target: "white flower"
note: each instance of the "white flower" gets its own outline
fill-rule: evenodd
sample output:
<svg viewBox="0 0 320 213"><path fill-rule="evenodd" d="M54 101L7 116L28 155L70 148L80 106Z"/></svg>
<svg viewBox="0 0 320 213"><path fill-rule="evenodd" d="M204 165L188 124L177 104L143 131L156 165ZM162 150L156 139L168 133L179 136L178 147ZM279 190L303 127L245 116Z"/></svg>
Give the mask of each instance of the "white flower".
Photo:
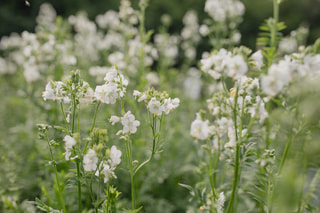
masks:
<svg viewBox="0 0 320 213"><path fill-rule="evenodd" d="M218 203L217 212L219 213L223 213L223 208L225 200L224 192L222 192L219 194Z"/></svg>
<svg viewBox="0 0 320 213"><path fill-rule="evenodd" d="M227 75L230 77L238 79L239 78L245 75L245 74L248 70L248 68L247 64L244 59L241 55L237 55L235 56L230 58L226 58L226 59Z"/></svg>
<svg viewBox="0 0 320 213"><path fill-rule="evenodd" d="M291 78L290 63L291 62L283 60L276 64L272 64L269 69L268 71L268 75L262 77L261 82L262 89L264 93L270 96L274 96L278 94L285 86L289 84L290 78Z"/></svg>
<svg viewBox="0 0 320 213"><path fill-rule="evenodd" d="M209 126L209 122L208 120L204 121L200 120L200 118L197 118L197 119L193 121L191 125L191 129L190 134L191 132L192 137L194 137L198 139L203 140L207 139L210 135L211 132L212 134L212 127Z"/></svg>
<svg viewBox="0 0 320 213"><path fill-rule="evenodd" d="M257 69L260 69L262 67L263 63L263 56L261 50L260 50L256 51L256 52L252 54L251 58L253 59L253 62Z"/></svg>
<svg viewBox="0 0 320 213"><path fill-rule="evenodd" d="M94 97L98 100L104 103L109 104L114 104L119 96L117 89L117 85L114 83L110 82L110 83L105 84L101 86L97 86L94 95Z"/></svg>
<svg viewBox="0 0 320 213"><path fill-rule="evenodd" d="M209 32L209 27L206 25L204 24L200 26L199 31L202 36L207 36Z"/></svg>
<svg viewBox="0 0 320 213"><path fill-rule="evenodd" d="M76 142L74 138L68 135L66 135L63 140L63 142L64 140L66 144L65 145L66 152L65 155L65 159L68 160L70 159L71 151L72 147L76 144Z"/></svg>
<svg viewBox="0 0 320 213"><path fill-rule="evenodd" d="M164 111L167 115L168 114L174 109L179 106L180 100L177 98L176 98L172 100L170 99L172 98L167 98L169 99L164 99L164 105L163 103Z"/></svg>
<svg viewBox="0 0 320 213"><path fill-rule="evenodd" d="M112 123L113 126L116 122L117 124L120 120L120 117L116 116L111 116L112 117L108 120Z"/></svg>
<svg viewBox="0 0 320 213"><path fill-rule="evenodd" d="M151 113L157 116L160 116L164 110L165 110L163 105L161 105L160 101L156 100L156 99L154 96L149 102L147 107Z"/></svg>
<svg viewBox="0 0 320 213"><path fill-rule="evenodd" d="M117 146L112 146L110 152L110 159L111 167L113 167L119 164L120 164L121 160L121 158L122 152L115 147Z"/></svg>
<svg viewBox="0 0 320 213"><path fill-rule="evenodd" d="M83 160L84 166L84 170L88 172L91 171L95 171L97 167L98 159L96 152L92 149L89 149L88 153L85 155L84 156Z"/></svg>
<svg viewBox="0 0 320 213"><path fill-rule="evenodd" d="M282 38L280 42L279 43L279 51L285 53L292 53L297 50L298 46L298 44L296 38L292 37L287 37L289 38Z"/></svg>
<svg viewBox="0 0 320 213"><path fill-rule="evenodd" d="M147 95L145 94L143 94L143 95L139 97L138 102L139 102L143 101L147 99Z"/></svg>
<svg viewBox="0 0 320 213"><path fill-rule="evenodd" d="M135 98L141 95L141 92L137 90L134 90L133 93L133 95Z"/></svg>
<svg viewBox="0 0 320 213"><path fill-rule="evenodd" d="M137 131L137 128L140 124L141 123L137 120L135 120L135 117L132 113L131 115L131 111L129 111L121 118L121 122L123 126L123 133L129 133L127 132L134 133Z"/></svg>
<svg viewBox="0 0 320 213"><path fill-rule="evenodd" d="M158 85L159 83L159 77L157 73L155 72L149 72L146 76L146 80L147 80L149 85Z"/></svg>
<svg viewBox="0 0 320 213"><path fill-rule="evenodd" d="M103 168L102 172L104 175L104 183L107 183L108 182L110 178L116 178L114 171L114 168L111 167L107 164L103 164Z"/></svg>
<svg viewBox="0 0 320 213"><path fill-rule="evenodd" d="M47 99L50 100L55 100L56 96L55 98L55 91L53 87L52 86L52 82L48 82L46 86L45 90L42 94L43 99L46 101Z"/></svg>

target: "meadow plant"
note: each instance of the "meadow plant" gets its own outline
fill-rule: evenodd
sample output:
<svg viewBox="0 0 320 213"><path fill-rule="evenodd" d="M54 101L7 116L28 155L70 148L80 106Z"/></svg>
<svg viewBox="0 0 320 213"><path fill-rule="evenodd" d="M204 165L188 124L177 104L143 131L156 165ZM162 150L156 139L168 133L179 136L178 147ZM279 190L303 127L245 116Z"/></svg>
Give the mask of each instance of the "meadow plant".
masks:
<svg viewBox="0 0 320 213"><path fill-rule="evenodd" d="M206 0L203 11L208 15L202 22L195 11L189 10L184 14L182 32L171 34L171 18L167 13L161 17L161 25L157 31L147 30L145 24L149 0L140 0L136 7L127 0L121 0L118 11L109 10L90 20L85 12L80 12L65 19L58 16L53 7L45 3L40 7L35 33L25 32L2 37L0 43L0 60L1 86L9 96L3 98L4 103L0 111L4 117L2 126L10 126L0 141L5 150L0 150L2 162L1 169L0 211L7 212L162 212L208 212L212 213L233 212L318 212L320 207L318 202L320 173L319 166L319 101L320 40L309 46L305 45L308 29L302 26L284 36L285 24L279 21L279 6L281 1L273 0L273 17L268 19L261 25L256 50L237 45L242 37L238 29L245 11L244 4L238 0ZM201 45L207 41L211 51L201 53ZM39 142L33 128L37 122ZM67 72L76 67L80 70ZM9 113L2 113L6 107Z"/></svg>

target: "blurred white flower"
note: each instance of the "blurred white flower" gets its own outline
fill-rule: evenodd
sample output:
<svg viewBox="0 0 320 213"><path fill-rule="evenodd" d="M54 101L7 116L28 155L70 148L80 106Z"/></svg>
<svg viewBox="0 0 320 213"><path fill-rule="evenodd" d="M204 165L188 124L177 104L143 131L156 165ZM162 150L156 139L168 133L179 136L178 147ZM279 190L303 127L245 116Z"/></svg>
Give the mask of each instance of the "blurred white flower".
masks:
<svg viewBox="0 0 320 213"><path fill-rule="evenodd" d="M121 122L123 126L123 132L126 133L136 133L137 129L137 128L140 124L141 123L137 120L135 120L135 116L130 112L132 111L128 111L121 119Z"/></svg>
<svg viewBox="0 0 320 213"><path fill-rule="evenodd" d="M191 136L201 140L205 140L205 139L209 138L210 135L213 134L213 126L209 126L209 122L208 120L202 121L199 114L197 114L197 118L191 124L191 128L190 132Z"/></svg>
<svg viewBox="0 0 320 213"><path fill-rule="evenodd" d="M157 116L160 116L164 110L165 110L163 105L160 103L161 102L155 99L157 98L153 97L148 103L147 107L149 111L153 114Z"/></svg>
<svg viewBox="0 0 320 213"><path fill-rule="evenodd" d="M218 202L217 213L223 213L223 209L225 200L224 192L221 192L219 195Z"/></svg>
<svg viewBox="0 0 320 213"><path fill-rule="evenodd" d="M263 64L263 56L261 50L259 50L257 51L251 55L251 57L253 60L253 62L257 69L261 69L261 68Z"/></svg>
<svg viewBox="0 0 320 213"><path fill-rule="evenodd" d="M97 167L98 159L96 152L92 149L89 149L88 153L84 155L83 160L84 166L84 170L88 172L91 171L95 171Z"/></svg>
<svg viewBox="0 0 320 213"><path fill-rule="evenodd" d="M121 160L122 151L121 153L120 149L119 151L116 146L112 146L110 152L110 161L111 167L115 167L115 166L120 164Z"/></svg>
<svg viewBox="0 0 320 213"><path fill-rule="evenodd" d="M109 122L113 123L112 124L113 126L116 122L117 123L121 120L120 117L116 116L111 116L111 119L110 117Z"/></svg>
<svg viewBox="0 0 320 213"><path fill-rule="evenodd" d="M68 135L66 135L63 140L65 143L65 148L66 150L65 155L65 159L68 160L70 159L71 151L72 147L76 144L76 142L74 138Z"/></svg>

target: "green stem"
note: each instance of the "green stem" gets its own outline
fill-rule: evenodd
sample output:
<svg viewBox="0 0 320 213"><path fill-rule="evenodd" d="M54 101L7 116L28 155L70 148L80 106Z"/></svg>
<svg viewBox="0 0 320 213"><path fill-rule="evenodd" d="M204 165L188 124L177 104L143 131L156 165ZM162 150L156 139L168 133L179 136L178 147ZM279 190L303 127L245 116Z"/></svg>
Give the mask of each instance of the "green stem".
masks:
<svg viewBox="0 0 320 213"><path fill-rule="evenodd" d="M63 106L62 102L60 102L60 106L64 119L65 124L66 124L68 130L69 132L69 124L66 118Z"/></svg>
<svg viewBox="0 0 320 213"><path fill-rule="evenodd" d="M148 163L153 159L155 153L156 153L158 142L159 144L159 134L157 137L157 127L156 123L157 123L155 115L152 115L152 120L150 117L151 117L151 113L149 112L149 120L151 124L153 139L152 146L152 150L151 154L147 160L146 160L137 167L134 172L134 175L144 166ZM161 117L160 124L159 132L161 129L162 124L161 124L163 117Z"/></svg>
<svg viewBox="0 0 320 213"><path fill-rule="evenodd" d="M269 176L271 175L269 173L268 178L268 184L267 199L267 213L271 213L272 209L272 188L271 188L273 184L272 182L273 178Z"/></svg>
<svg viewBox="0 0 320 213"><path fill-rule="evenodd" d="M210 184L212 192L213 197L212 195L213 203L215 200L215 194L216 196L215 188L216 184L215 175L216 165L215 160L213 155L211 146L209 138L207 141L209 156L209 176Z"/></svg>
<svg viewBox="0 0 320 213"><path fill-rule="evenodd" d="M271 46L272 48L276 48L277 42L277 32L278 34L277 24L279 20L279 5L278 0L273 0L273 19L274 19L272 32L271 37Z"/></svg>
<svg viewBox="0 0 320 213"><path fill-rule="evenodd" d="M97 114L99 106L100 106L101 102L99 101L96 107L93 121L90 131L91 134L93 130L95 125L96 119ZM89 141L88 139L85 145L85 148L83 150L83 154L87 151L88 143L89 145Z"/></svg>
<svg viewBox="0 0 320 213"><path fill-rule="evenodd" d="M235 163L234 172L234 178L233 182L232 191L229 203L227 209L226 213L233 212L234 204L234 202L236 194L237 187L240 177L239 166L240 168L240 144L238 140L238 136L237 113L237 108L238 102L237 104L238 94L238 88L237 86L236 93L236 94L234 98L233 115L233 119L235 131L236 145Z"/></svg>
<svg viewBox="0 0 320 213"><path fill-rule="evenodd" d="M90 134L93 130L95 125L96 119L97 114L99 106L100 106L101 102L99 101L96 107L95 111L94 118L91 129L90 130Z"/></svg>
<svg viewBox="0 0 320 213"><path fill-rule="evenodd" d="M81 213L82 211L81 192L81 187L80 172L80 163L78 159L76 160L77 168L77 173L78 181L77 179L78 191L78 212Z"/></svg>
<svg viewBox="0 0 320 213"><path fill-rule="evenodd" d="M233 209L235 197L237 186L239 179L240 174L239 173L240 155L240 145L238 142L236 146L235 166L234 173L234 177L231 196L228 206L228 207L226 212L229 213L229 212L233 212Z"/></svg>
<svg viewBox="0 0 320 213"><path fill-rule="evenodd" d="M49 148L51 157L51 161L53 162L54 169L56 181L58 186L58 190L60 202L62 206L64 212L67 213L66 207L65 206L63 197L62 192L61 186L60 183L58 176L57 168L56 163L54 160L52 149L48 138L47 141Z"/></svg>
<svg viewBox="0 0 320 213"><path fill-rule="evenodd" d="M281 161L279 167L278 171L278 175L282 174L281 173L285 162L288 154L288 152L290 148L292 140L293 139L292 136L288 136L288 137L285 148L284 153L283 153Z"/></svg>
<svg viewBox="0 0 320 213"><path fill-rule="evenodd" d="M132 142L129 137L129 139L126 140L126 148L128 161L129 165L131 181L131 189L132 205L132 210L135 210L135 199L134 176L133 168L132 151Z"/></svg>
<svg viewBox="0 0 320 213"><path fill-rule="evenodd" d="M73 97L73 105L72 120L72 133L73 135L75 126L74 123L75 125L75 121L76 107L76 100L74 94Z"/></svg>

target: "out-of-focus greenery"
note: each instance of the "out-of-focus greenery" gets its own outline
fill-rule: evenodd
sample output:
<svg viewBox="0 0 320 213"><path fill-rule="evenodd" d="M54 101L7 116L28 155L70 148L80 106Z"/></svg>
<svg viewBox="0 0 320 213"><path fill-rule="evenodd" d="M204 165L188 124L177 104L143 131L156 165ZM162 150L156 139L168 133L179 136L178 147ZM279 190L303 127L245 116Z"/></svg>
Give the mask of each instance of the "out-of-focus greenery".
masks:
<svg viewBox="0 0 320 213"><path fill-rule="evenodd" d="M1 0L0 5L0 37L4 35L8 35L12 32L33 31L36 24L35 19L38 13L40 5L45 2L51 3L56 10L58 15L65 17L74 14L80 10L86 11L90 19L94 19L97 14L101 14L110 9L116 10L119 6L120 1L114 0L92 0L88 1L84 0L70 0L66 1L60 0L51 1L37 0L29 0L30 6L27 6L24 0ZM288 33L301 25L305 25L310 28L310 34L308 40L309 45L316 40L320 32L320 26L319 22L320 16L320 0L285 0L280 8L280 20L285 22L288 28L283 33ZM146 28L156 30L160 24L160 17L164 14L169 14L172 18L171 32L179 32L182 27L182 18L187 10L192 9L197 11L200 20L208 16L203 11L205 0L184 0L183 2L176 0L152 0L146 12ZM245 22L240 25L240 31L242 35L242 44L255 49L256 39L260 26L266 18L272 16L272 0L243 0L246 10L244 17ZM133 6L137 8L138 0L131 0Z"/></svg>

